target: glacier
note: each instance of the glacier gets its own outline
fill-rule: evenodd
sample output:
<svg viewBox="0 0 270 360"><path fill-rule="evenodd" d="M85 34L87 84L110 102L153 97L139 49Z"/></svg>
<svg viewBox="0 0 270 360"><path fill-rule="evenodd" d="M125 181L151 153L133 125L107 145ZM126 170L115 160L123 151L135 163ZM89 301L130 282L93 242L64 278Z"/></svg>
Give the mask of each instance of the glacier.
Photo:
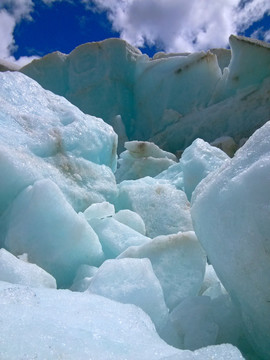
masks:
<svg viewBox="0 0 270 360"><path fill-rule="evenodd" d="M191 54L157 54L151 59L123 40L109 39L101 42L81 45L69 54L53 53L20 68L0 60L0 320L0 358L6 360L19 359L62 359L229 360L268 360L270 356L269 287L269 219L270 53L269 44L233 35L229 38L231 49L217 49Z"/></svg>
<svg viewBox="0 0 270 360"><path fill-rule="evenodd" d="M123 150L123 142L129 140L142 140L151 141L163 149L174 153L183 150L199 137L209 143L222 136L232 136L238 144L242 138L248 137L270 118L269 101L270 76L269 63L269 44L246 38L232 35L230 39L230 50L219 49L191 54L157 54L151 59L124 41L117 39L108 39L101 42L85 44L78 47L68 55L57 52L50 54L23 67L20 71L36 80L45 88L65 97L84 112L101 118L114 127L119 136L120 149Z"/></svg>

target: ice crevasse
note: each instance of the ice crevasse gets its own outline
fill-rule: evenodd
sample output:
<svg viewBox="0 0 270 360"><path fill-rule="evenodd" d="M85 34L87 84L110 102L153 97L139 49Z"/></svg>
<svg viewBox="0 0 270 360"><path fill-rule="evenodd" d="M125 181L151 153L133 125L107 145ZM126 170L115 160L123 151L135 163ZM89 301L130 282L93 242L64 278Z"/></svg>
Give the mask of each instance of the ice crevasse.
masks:
<svg viewBox="0 0 270 360"><path fill-rule="evenodd" d="M7 359L161 359L166 360L225 359L266 359L270 358L269 285L269 231L268 226L269 194L269 85L270 67L269 46L252 40L231 36L232 57L229 64L228 50L213 50L207 53L185 54L156 54L152 60L121 40L112 39L99 43L82 45L69 55L54 53L30 64L19 71L0 72L0 304L0 359ZM242 138L248 138L245 145L235 152Z"/></svg>

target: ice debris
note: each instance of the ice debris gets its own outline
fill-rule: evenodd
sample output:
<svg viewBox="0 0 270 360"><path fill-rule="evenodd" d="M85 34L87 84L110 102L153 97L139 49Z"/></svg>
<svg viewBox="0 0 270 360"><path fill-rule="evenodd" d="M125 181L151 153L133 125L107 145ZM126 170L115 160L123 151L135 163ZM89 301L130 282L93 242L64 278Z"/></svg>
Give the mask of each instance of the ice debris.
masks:
<svg viewBox="0 0 270 360"><path fill-rule="evenodd" d="M59 287L66 287L71 284L79 265L83 264L100 265L104 256L98 237L86 220L78 215L67 201L57 185L50 180L40 180L23 190L13 202L0 221L1 234L0 235L0 244L5 247L14 254L19 255L25 252L28 254L28 260L38 265L53 275L56 279Z"/></svg>
<svg viewBox="0 0 270 360"><path fill-rule="evenodd" d="M119 131L121 153L117 171L117 137L112 128L100 119L84 114L66 100L43 89L34 81L17 72L0 73L0 272L0 344L0 357L5 360L34 358L41 359L83 359L91 356L98 360L112 359L225 360L244 359L239 351L229 343L237 346L248 360L269 359L269 303L268 219L269 147L270 127L269 123L253 135L231 160L219 147L232 157L237 147L269 117L269 45L239 37L231 37L232 57L229 63L229 52L212 50L208 53L159 55L150 59L121 40L111 40L79 47L69 55L56 53L34 62L21 71L37 78L46 87L67 97L85 111L102 117ZM162 148L182 155L180 159L154 144L153 139ZM217 147L211 146L201 139L195 139L199 136Z"/></svg>
<svg viewBox="0 0 270 360"><path fill-rule="evenodd" d="M181 163L183 174L184 185L185 193L190 200L192 193L202 179L206 177L210 173L222 166L228 157L223 151L210 145L206 142L201 139L196 139L183 153L181 159Z"/></svg>

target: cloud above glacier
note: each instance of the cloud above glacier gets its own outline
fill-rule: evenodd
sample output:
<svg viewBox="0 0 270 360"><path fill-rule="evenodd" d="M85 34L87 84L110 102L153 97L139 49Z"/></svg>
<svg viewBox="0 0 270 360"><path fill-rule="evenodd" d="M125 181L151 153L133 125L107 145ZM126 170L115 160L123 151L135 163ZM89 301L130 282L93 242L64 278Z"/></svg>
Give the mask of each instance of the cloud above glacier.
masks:
<svg viewBox="0 0 270 360"><path fill-rule="evenodd" d="M40 5L54 9L54 3L69 3L75 6L82 5L85 10L85 16L91 12L107 13L108 22L106 26L119 34L121 38L138 47L154 46L158 49L173 52L197 51L214 47L227 47L229 35L243 33L254 23L262 19L265 14L270 15L270 9L269 0L225 0L221 1L211 0L90 0L42 0L38 1L26 0L0 0L0 34L1 38L0 49L0 58L15 61L13 54L16 50L16 42L14 38L14 30L23 20L34 21L34 14L39 11ZM270 41L270 28L256 27L251 36ZM34 58L25 56L18 61L21 66Z"/></svg>
<svg viewBox="0 0 270 360"><path fill-rule="evenodd" d="M166 51L194 51L214 47L225 47L228 43L228 39L230 34L246 30L253 23L262 18L265 13L270 13L270 6L268 0L253 0L249 1L229 0L220 1L212 0L138 0L93 0L99 10L106 11L114 29L119 32L121 37L136 46L141 47L145 45L158 45Z"/></svg>

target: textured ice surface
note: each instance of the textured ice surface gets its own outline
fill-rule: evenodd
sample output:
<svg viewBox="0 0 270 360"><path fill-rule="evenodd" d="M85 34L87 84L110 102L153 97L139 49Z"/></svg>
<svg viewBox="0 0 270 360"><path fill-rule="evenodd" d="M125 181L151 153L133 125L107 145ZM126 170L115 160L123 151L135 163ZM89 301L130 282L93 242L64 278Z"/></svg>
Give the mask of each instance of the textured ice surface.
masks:
<svg viewBox="0 0 270 360"><path fill-rule="evenodd" d="M110 124L116 123L115 129L121 136L121 146L125 140L125 135L131 140L141 140L152 141L159 146L169 151L183 150L198 137L210 142L224 135L233 137L238 142L241 138L249 136L270 118L269 94L270 84L269 57L270 52L268 44L241 37L231 36L230 41L232 56L228 49L214 49L207 53L203 52L191 54L170 54L160 55L150 59L122 40L112 39L96 43L82 45L66 56L60 53L53 53L24 67L21 71L35 79L44 87L64 96L86 113L100 117Z"/></svg>
<svg viewBox="0 0 270 360"><path fill-rule="evenodd" d="M41 287L56 288L56 282L54 278L44 270L35 264L28 263L24 261L19 259L7 251L3 247L0 251L0 281L3 281L16 284L20 284L32 287Z"/></svg>
<svg viewBox="0 0 270 360"><path fill-rule="evenodd" d="M125 147L127 150L120 154L120 158L118 161L119 168L117 170L115 174L117 182L120 182L124 180L133 180L144 177L149 176L154 177L175 163L177 160L176 156L171 153L161 150L158 146L150 142L136 141L126 142Z"/></svg>
<svg viewBox="0 0 270 360"><path fill-rule="evenodd" d="M116 194L115 180L110 167L115 170L116 162L116 156L117 138L111 127L106 124L101 120L84 114L78 109L62 98L42 89L37 83L24 75L16 72L5 72L0 74L0 124L1 128L0 137L0 170L1 174L0 183L0 214L5 210L19 192L35 181L44 178L49 178L57 184L65 194L68 200L76 210L83 210L92 203L107 200L113 200Z"/></svg>
<svg viewBox="0 0 270 360"><path fill-rule="evenodd" d="M152 238L161 235L173 234L182 231L188 231L193 229L192 226L189 207L189 203L184 192L167 183L162 183L158 180L150 177L146 177L141 179L124 181L118 185L119 193L115 203L115 207L117 211L123 209L129 209L139 214L142 218L146 227L146 235Z"/></svg>
<svg viewBox="0 0 270 360"><path fill-rule="evenodd" d="M211 172L217 169L224 164L228 157L223 151L217 148L210 145L206 142L201 139L196 139L189 147L185 149L180 160L183 173L184 185L184 189L186 194L189 200L191 197L192 193L201 180L205 177Z"/></svg>
<svg viewBox="0 0 270 360"><path fill-rule="evenodd" d="M163 290L153 270L150 260L146 258L142 259L122 258L124 259L115 259L105 261L94 276L91 281L88 291L123 303L136 305L143 309L150 317L155 325L157 330L158 331L162 329L168 319L168 310L164 300Z"/></svg>
<svg viewBox="0 0 270 360"><path fill-rule="evenodd" d="M237 151L235 157L216 173L202 181L196 190L193 199L192 214L195 231L204 247L214 268L222 282L241 312L246 330L258 353L266 359L270 357L270 324L269 320L270 312L269 300L270 296L270 265L269 258L270 246L269 238L270 194L269 189L270 167L270 122L268 122L251 137L241 149Z"/></svg>
<svg viewBox="0 0 270 360"><path fill-rule="evenodd" d="M43 268L50 273L56 278L58 286L62 287L71 284L77 269L82 264L99 265L103 258L103 253L99 240L97 236L86 220L79 216L65 199L59 188L50 180L40 180L22 191L2 218L0 222L1 234L1 242L11 253L19 255L27 252L29 261L35 263Z"/></svg>
<svg viewBox="0 0 270 360"><path fill-rule="evenodd" d="M34 359L87 359L92 358L96 360L147 359L162 359L175 354L183 355L183 359L193 360L192 352L183 352L169 346L159 338L153 324L148 316L139 308L132 305L124 305L96 295L87 293L77 293L66 290L41 290L4 283L0 283L0 302L1 306L0 319L1 323L6 325L0 327L1 360Z"/></svg>
<svg viewBox="0 0 270 360"><path fill-rule="evenodd" d="M163 360L167 359L174 360L210 360L214 358L226 360L239 360L243 359L239 351L230 345L225 345L205 348L194 352L178 350L168 345L158 337L153 324L148 316L139 308L133 305L122 304L97 295L86 293L76 293L65 290L33 289L26 287L0 282L0 302L1 306L0 319L1 323L6 325L0 327L1 360L17 360L19 355L21 359L65 359L69 360L94 358L96 360L122 360L126 359L143 360Z"/></svg>
<svg viewBox="0 0 270 360"><path fill-rule="evenodd" d="M186 296L197 295L202 284L205 270L206 257L193 231L165 236L159 236L146 245L135 247L131 247L121 254L120 258L130 257L135 258L149 258L152 264L154 271L162 286L166 303L170 310L173 308Z"/></svg>

